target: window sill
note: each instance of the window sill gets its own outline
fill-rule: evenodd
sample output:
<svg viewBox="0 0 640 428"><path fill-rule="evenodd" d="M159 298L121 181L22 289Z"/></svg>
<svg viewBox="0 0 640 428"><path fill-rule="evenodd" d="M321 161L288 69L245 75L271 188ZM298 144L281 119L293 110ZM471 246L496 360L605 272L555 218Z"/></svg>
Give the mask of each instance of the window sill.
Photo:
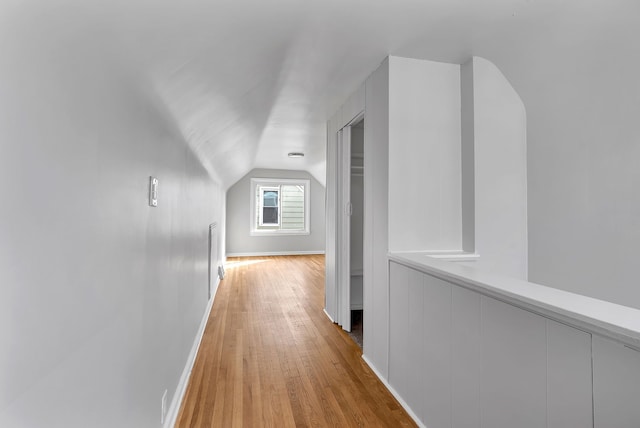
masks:
<svg viewBox="0 0 640 428"><path fill-rule="evenodd" d="M250 231L250 236L285 236L306 235L310 235L310 231L259 231L254 230Z"/></svg>

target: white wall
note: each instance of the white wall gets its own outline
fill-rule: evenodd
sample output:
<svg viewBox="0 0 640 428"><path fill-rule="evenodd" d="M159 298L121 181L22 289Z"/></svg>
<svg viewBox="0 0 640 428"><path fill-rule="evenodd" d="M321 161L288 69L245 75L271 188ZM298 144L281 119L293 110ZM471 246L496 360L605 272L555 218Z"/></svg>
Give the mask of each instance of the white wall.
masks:
<svg viewBox="0 0 640 428"><path fill-rule="evenodd" d="M337 222L338 218L337 201L338 192L337 185L338 170L337 165L337 143L338 137L337 133L340 128L341 122L338 110L327 123L327 142L326 146L327 152L326 159L327 165L326 167L325 210L325 313L334 321L338 320L337 307L337 252L338 248L337 243Z"/></svg>
<svg viewBox="0 0 640 428"><path fill-rule="evenodd" d="M258 169L254 169L227 190L227 224L226 247L228 255L240 254L311 253L324 253L325 237L325 188L315 178L305 171ZM280 178L305 179L310 180L310 235L258 236L250 236L250 211L251 178Z"/></svg>
<svg viewBox="0 0 640 428"><path fill-rule="evenodd" d="M389 143L389 98L390 60L388 57L367 79L365 83L365 133L364 137L365 151L364 168L365 172L364 191L364 222L363 305L363 356L385 379L388 375L389 309L389 297L388 280L389 270L387 256L389 245L388 179L389 175L388 147Z"/></svg>
<svg viewBox="0 0 640 428"><path fill-rule="evenodd" d="M526 111L521 99L501 72L494 64L482 58L473 57L472 84L465 87L473 91L474 181L475 250L481 256L474 264L477 268L520 279L527 279L527 228Z"/></svg>
<svg viewBox="0 0 640 428"><path fill-rule="evenodd" d="M160 103L129 67L136 62L122 54L124 48L116 43L117 36L86 24L93 43L87 44L74 27L49 15L37 20L24 16L0 28L0 279L0 425L10 427L154 427L160 425L161 397L166 388L170 404L207 304L208 225L214 221L224 231L224 193L195 158ZM147 203L149 175L159 178L159 207L151 208Z"/></svg>
<svg viewBox="0 0 640 428"><path fill-rule="evenodd" d="M640 309L640 290L636 268L640 243L640 199L637 192L640 184L638 121L640 114L640 57L637 44L637 30L640 26L640 3L633 1L600 2L588 0L578 8L573 5L557 3L558 12L549 16L549 31L542 32L533 26L518 39L512 41L510 49L502 51L488 49L479 54L495 63L507 77L522 98L527 110L528 217L529 239L529 277L531 281L634 307ZM571 15L571 32L564 31L555 21Z"/></svg>
<svg viewBox="0 0 640 428"><path fill-rule="evenodd" d="M420 250L460 250L462 243L461 194L461 118L460 65L395 57L389 57L389 249L393 251Z"/></svg>
<svg viewBox="0 0 640 428"><path fill-rule="evenodd" d="M461 187L462 233L462 250L471 253L475 252L475 158L474 111L473 68L473 60L470 60L460 65L461 119Z"/></svg>

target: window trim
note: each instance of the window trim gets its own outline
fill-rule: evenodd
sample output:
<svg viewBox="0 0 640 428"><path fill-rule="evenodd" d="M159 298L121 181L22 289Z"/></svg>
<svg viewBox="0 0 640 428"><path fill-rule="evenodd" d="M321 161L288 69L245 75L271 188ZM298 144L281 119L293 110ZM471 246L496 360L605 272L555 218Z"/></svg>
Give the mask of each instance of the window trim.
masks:
<svg viewBox="0 0 640 428"><path fill-rule="evenodd" d="M310 179L291 179L269 178L251 178L250 185L250 207L249 226L250 236L273 236L296 235L310 235ZM284 229L270 230L261 230L256 228L257 221L256 216L257 209L262 207L256 207L256 200L257 186L270 187L276 187L279 189L281 185L295 185L304 187L304 229L298 230L288 230ZM278 201L278 226L281 227L281 199L282 195L280 190Z"/></svg>
<svg viewBox="0 0 640 428"><path fill-rule="evenodd" d="M260 193L260 197L259 210L262 215L260 216L259 225L262 226L277 226L281 227L281 190L279 186L261 186ZM265 192L274 192L274 190L277 194L277 203L275 207L267 206L267 208L277 208L277 218L275 223L264 223L264 196Z"/></svg>

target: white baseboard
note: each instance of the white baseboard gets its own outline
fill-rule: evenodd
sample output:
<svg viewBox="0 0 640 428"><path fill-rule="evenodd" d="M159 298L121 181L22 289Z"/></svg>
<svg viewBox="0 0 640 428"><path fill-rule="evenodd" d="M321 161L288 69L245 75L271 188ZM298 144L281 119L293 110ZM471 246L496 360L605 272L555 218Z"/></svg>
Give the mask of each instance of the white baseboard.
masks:
<svg viewBox="0 0 640 428"><path fill-rule="evenodd" d="M396 399L418 426L422 428L427 428L419 419L417 415L413 412L409 406L395 390L368 359L363 353L362 355L362 359L378 378L389 391Z"/></svg>
<svg viewBox="0 0 640 428"><path fill-rule="evenodd" d="M329 320L333 323L335 323L335 321L333 319L326 310L327 309L323 309L323 311Z"/></svg>
<svg viewBox="0 0 640 428"><path fill-rule="evenodd" d="M313 250L311 251L286 251L264 252L258 252L236 253L228 253L225 257L254 257L275 256L298 255L308 255L325 254L325 250Z"/></svg>
<svg viewBox="0 0 640 428"><path fill-rule="evenodd" d="M178 415L186 390L195 361L205 329L217 292L221 280L218 278L211 297L208 303L203 317L190 352L175 393L166 414L164 428L173 428L176 424Z"/></svg>

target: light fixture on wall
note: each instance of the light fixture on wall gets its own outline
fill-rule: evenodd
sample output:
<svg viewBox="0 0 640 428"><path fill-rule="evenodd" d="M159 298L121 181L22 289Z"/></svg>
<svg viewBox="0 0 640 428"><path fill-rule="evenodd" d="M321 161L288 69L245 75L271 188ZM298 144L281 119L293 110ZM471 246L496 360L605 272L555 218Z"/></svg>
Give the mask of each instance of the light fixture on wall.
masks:
<svg viewBox="0 0 640 428"><path fill-rule="evenodd" d="M304 153L300 152L289 152L288 155L288 157L293 158L300 158L304 157Z"/></svg>

